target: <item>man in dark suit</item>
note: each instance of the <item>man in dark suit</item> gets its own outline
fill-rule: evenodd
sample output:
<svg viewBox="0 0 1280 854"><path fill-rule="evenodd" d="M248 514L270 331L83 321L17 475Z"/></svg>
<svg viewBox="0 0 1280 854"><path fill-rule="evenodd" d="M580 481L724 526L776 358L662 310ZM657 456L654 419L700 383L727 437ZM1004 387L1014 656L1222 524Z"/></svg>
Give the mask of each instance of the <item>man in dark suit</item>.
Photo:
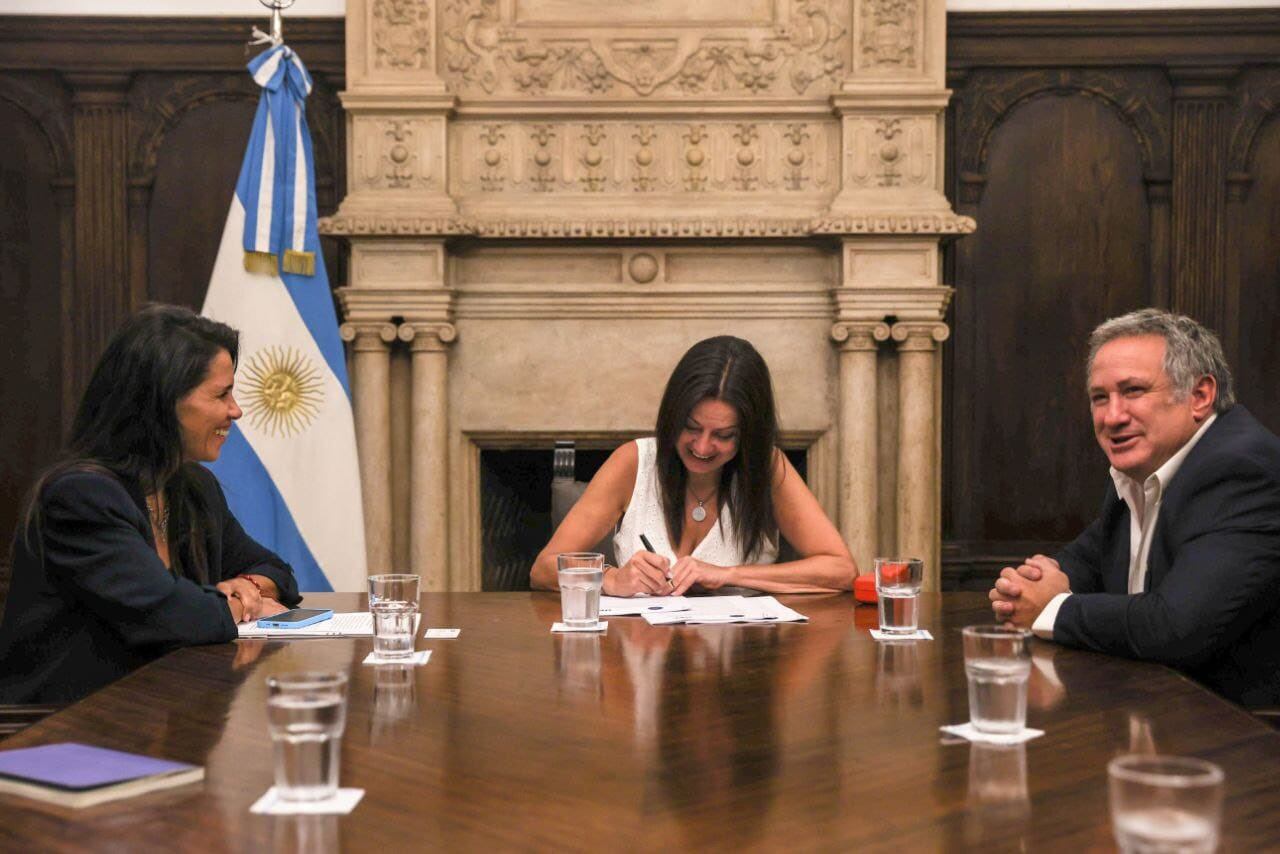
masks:
<svg viewBox="0 0 1280 854"><path fill-rule="evenodd" d="M1280 704L1280 440L1234 402L1230 372L1215 335L1189 318L1147 308L1103 323L1090 337L1088 389L1096 438L1111 464L1111 478L1099 517L1055 558L1036 554L1019 567L1005 567L990 594L996 618L1062 644L1172 665L1247 708Z"/></svg>

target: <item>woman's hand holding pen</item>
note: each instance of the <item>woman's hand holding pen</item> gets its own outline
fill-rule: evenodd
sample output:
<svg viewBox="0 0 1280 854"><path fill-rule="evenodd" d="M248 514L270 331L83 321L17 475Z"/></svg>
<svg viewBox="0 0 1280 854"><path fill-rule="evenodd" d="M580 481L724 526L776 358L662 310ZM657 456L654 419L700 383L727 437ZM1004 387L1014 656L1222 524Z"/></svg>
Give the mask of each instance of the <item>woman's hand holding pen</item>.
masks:
<svg viewBox="0 0 1280 854"><path fill-rule="evenodd" d="M603 593L607 595L620 596L631 596L641 593L652 595L666 595L672 590L667 576L670 564L666 557L647 551L637 551L624 565L606 573L604 578Z"/></svg>
<svg viewBox="0 0 1280 854"><path fill-rule="evenodd" d="M679 559L671 569L671 586L667 595L683 595L695 584L706 590L718 589L729 582L729 571L725 568L704 562L690 556Z"/></svg>

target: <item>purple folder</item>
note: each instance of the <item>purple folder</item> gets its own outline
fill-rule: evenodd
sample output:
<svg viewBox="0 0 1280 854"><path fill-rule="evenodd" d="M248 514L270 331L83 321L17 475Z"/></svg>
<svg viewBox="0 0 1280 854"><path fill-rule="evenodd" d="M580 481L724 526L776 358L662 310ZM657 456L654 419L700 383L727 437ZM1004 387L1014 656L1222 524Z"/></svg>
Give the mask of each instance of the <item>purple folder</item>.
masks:
<svg viewBox="0 0 1280 854"><path fill-rule="evenodd" d="M73 791L88 790L136 779L194 769L192 765L76 743L57 743L29 748L0 751L0 776Z"/></svg>

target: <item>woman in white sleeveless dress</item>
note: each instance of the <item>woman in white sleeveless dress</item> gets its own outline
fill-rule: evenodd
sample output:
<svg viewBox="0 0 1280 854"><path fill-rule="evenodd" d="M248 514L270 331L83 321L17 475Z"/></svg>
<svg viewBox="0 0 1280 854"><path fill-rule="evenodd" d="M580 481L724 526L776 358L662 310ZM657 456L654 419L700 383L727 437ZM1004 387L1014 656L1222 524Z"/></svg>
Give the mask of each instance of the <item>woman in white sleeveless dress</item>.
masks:
<svg viewBox="0 0 1280 854"><path fill-rule="evenodd" d="M659 408L655 436L623 444L606 461L533 564L530 582L535 589L557 589L556 554L588 549L613 530L618 567L605 572L604 590L607 595L681 595L690 590L711 590L728 585L781 593L850 591L857 569L846 545L802 479L777 447L778 430L769 370L759 353L746 340L723 335L697 343L682 357L669 380ZM798 560L777 564L779 534L798 552Z"/></svg>

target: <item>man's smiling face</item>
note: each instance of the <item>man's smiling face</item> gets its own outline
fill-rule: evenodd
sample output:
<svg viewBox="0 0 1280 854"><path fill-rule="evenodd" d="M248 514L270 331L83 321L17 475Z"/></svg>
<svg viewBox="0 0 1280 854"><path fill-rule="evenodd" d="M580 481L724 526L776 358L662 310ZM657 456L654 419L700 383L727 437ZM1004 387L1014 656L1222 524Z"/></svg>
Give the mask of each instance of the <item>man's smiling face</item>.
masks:
<svg viewBox="0 0 1280 854"><path fill-rule="evenodd" d="M1178 394L1163 366L1166 344L1161 335L1141 335L1114 339L1099 348L1091 367L1088 386L1094 430L1098 441L1113 467L1140 482L1156 471L1188 441L1211 412L1217 386L1211 377L1201 378L1190 393Z"/></svg>

